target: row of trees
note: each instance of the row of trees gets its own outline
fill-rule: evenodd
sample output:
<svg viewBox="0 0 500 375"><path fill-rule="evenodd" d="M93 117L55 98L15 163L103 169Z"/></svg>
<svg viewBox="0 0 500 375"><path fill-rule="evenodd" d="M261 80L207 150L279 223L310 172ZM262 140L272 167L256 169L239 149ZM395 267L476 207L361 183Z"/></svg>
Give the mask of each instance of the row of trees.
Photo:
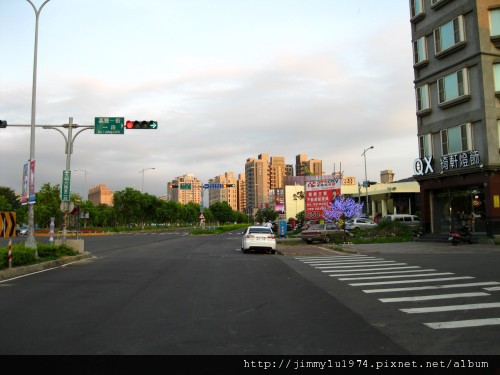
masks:
<svg viewBox="0 0 500 375"><path fill-rule="evenodd" d="M175 201L166 201L149 194L140 192L132 188L115 192L113 198L113 207L103 204L96 206L91 201L82 202L81 196L72 193L71 198L75 205L70 222L77 226L102 227L109 227L165 225L193 225L199 223L200 205L192 202L184 205ZM34 207L35 223L38 228L48 228L53 217L57 228L63 225L63 213L60 208L61 204L61 191L59 185L52 186L47 182L36 194L36 203ZM365 216L362 212L363 204L341 195L326 207L323 214L326 221L337 222L342 226L349 218ZM241 212L233 210L227 202L218 202L203 210L206 224L245 223L250 223L249 217ZM17 223L27 223L27 206L21 204L14 191L7 187L0 187L0 212L16 212ZM279 214L271 208L267 208L258 211L254 220L260 222L275 221ZM300 212L296 218L299 222L303 221L304 212Z"/></svg>
<svg viewBox="0 0 500 375"><path fill-rule="evenodd" d="M163 225L191 225L199 223L200 205L192 202L185 205L174 201L166 201L152 195L140 192L132 188L127 188L124 190L115 192L113 198L113 206L103 205L95 205L89 201L83 202L81 196L72 193L70 198L76 208L72 211L70 223L84 227L109 227ZM34 206L35 224L37 228L49 228L52 216L56 227L61 227L63 222L63 213L60 208L61 202L61 191L59 185L52 186L47 182L36 194L36 202ZM227 202L218 202L203 210L206 224L247 223L249 218L241 212L232 210ZM14 191L7 187L0 187L0 212L16 212L16 223L27 223L27 206L21 204Z"/></svg>

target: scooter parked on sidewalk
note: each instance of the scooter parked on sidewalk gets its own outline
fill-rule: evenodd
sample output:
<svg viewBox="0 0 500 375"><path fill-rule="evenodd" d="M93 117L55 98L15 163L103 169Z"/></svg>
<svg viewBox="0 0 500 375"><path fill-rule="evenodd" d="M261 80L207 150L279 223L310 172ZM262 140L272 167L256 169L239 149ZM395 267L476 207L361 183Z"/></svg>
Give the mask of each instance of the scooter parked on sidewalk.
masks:
<svg viewBox="0 0 500 375"><path fill-rule="evenodd" d="M451 245L456 246L461 243L467 243L472 244L471 235L469 226L465 225L458 230L452 231L450 231L450 232L448 240L453 244Z"/></svg>

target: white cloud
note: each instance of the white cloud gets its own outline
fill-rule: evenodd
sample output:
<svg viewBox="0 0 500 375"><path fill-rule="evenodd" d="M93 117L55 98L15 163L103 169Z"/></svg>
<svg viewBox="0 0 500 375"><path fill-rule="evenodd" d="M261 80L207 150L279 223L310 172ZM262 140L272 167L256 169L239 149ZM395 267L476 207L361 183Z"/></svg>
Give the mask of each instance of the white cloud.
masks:
<svg viewBox="0 0 500 375"><path fill-rule="evenodd" d="M227 171L242 173L246 159L264 153L274 156L285 156L287 163L293 164L298 153L322 160L326 173L341 168L346 175L364 179L363 149L375 145L367 155L369 180L379 180L380 171L391 168L399 179L411 176L417 145L408 6L389 1L375 2L361 0L347 4L320 0L306 4L300 1L280 2L252 2L253 6L219 0L212 4L210 12L203 16L200 7L208 7L203 1L149 1L147 13L139 1L101 3L93 1L73 0L70 6L49 2L41 15L37 103L37 124L63 125L71 116L78 125L91 125L97 116L120 116L134 120L158 120L159 130L130 130L124 135L95 135L91 130L83 131L75 140L70 168L87 169L87 188L103 182L114 190L141 185L141 169L155 167L145 173L145 190L157 195L164 194L167 182L179 175L191 173L204 181ZM19 27L30 27L33 15L13 0L0 3L0 46L9 58L1 61L0 114L12 124L30 124L33 35ZM20 190L22 166L29 157L29 128L10 128L0 130L0 154L5 161L0 170L0 185ZM46 182L60 184L66 161L63 136L55 131L36 128L37 187ZM83 174L75 173L72 179L72 191L83 192ZM75 13L89 22L68 23ZM23 18L19 26L10 23L12 17ZM7 27L18 41L4 37ZM137 21L147 16L146 25ZM98 4L100 11L91 10Z"/></svg>

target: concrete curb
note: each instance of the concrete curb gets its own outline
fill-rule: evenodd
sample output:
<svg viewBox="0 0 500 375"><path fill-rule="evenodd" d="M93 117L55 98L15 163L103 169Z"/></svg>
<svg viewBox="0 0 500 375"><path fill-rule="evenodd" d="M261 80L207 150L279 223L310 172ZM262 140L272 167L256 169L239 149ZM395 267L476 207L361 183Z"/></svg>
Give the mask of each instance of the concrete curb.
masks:
<svg viewBox="0 0 500 375"><path fill-rule="evenodd" d="M81 254L74 256L65 257L60 259L39 263L31 265L15 267L6 269L0 270L0 281L14 278L20 276L53 268L59 267L63 265L71 263L92 257L93 256L90 252L86 252Z"/></svg>

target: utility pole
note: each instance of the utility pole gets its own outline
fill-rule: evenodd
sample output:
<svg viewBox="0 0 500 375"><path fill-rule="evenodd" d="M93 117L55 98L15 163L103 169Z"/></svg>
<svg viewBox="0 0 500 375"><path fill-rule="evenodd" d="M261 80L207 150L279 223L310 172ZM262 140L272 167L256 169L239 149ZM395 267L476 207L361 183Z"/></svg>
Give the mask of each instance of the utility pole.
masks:
<svg viewBox="0 0 500 375"><path fill-rule="evenodd" d="M72 211L72 203L70 200L70 187L71 165L71 155L73 152L73 146L75 138L84 130L93 129L95 126L85 126L73 136L73 128L77 128L80 126L73 123L73 118L70 116L68 124L56 126L43 126L44 129L52 129L58 131L65 139L66 167L65 171L63 172L62 197L61 209L63 212L62 244L65 245L67 236L67 225L69 212ZM68 128L68 133L67 137L59 128L59 127Z"/></svg>
<svg viewBox="0 0 500 375"><path fill-rule="evenodd" d="M366 203L367 207L366 208L367 217L369 217L370 213L369 202L368 193L368 189L369 183L367 177L366 158L366 152L369 150L374 148L374 146L370 146L370 147L364 150L361 156L364 156L364 160L365 176L365 181L364 186L365 184Z"/></svg>
<svg viewBox="0 0 500 375"><path fill-rule="evenodd" d="M35 140L36 106L36 93L37 71L37 59L38 37L38 26L39 16L42 9L49 0L46 0L37 11L36 6L29 0L27 0L33 8L35 12L36 21L35 26L34 60L33 69L32 95L31 118L30 150L29 167L29 182L33 181L33 184L30 183L30 190L27 195L31 193L35 195L34 176L31 175L34 174L35 153ZM26 247L35 249L35 257L38 258L38 255L36 241L34 235L34 201L28 198L28 235L25 244Z"/></svg>

